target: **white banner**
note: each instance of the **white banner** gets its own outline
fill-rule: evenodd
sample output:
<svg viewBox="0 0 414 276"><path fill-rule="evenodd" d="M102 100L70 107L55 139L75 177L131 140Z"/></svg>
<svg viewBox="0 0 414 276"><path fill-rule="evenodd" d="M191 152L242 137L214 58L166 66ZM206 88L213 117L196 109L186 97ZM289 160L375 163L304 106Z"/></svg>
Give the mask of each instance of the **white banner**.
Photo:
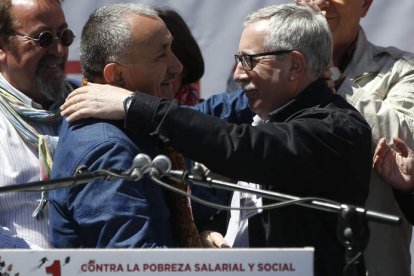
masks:
<svg viewBox="0 0 414 276"><path fill-rule="evenodd" d="M205 74L202 80L202 87L201 91L204 98L216 93L225 91L227 79L234 63L234 55L238 48L238 44L244 18L251 12L266 5L292 2L294 1L270 0L179 0L144 0L138 2L159 6L167 6L175 9L181 14L188 24L200 46L205 60ZM411 17L414 10L414 0L406 0L392 1L388 0L375 0L366 18L362 20L362 24L366 31L368 37L372 42L384 46L392 45L410 51L414 52L414 33L411 26ZM128 2L128 0L119 1L113 0L66 0L63 6L69 26L74 32L77 37L70 49L69 59L75 63L70 63L69 69L73 73L80 72L78 61L79 57L79 41L82 27L93 10L105 4L119 2Z"/></svg>
<svg viewBox="0 0 414 276"><path fill-rule="evenodd" d="M235 276L239 275L308 276L313 276L313 248L280 249L272 248L265 249L134 249L113 249L99 250L95 249L85 250L48 250L43 251L25 250L0 250L0 275L21 276L73 276L80 275L84 276L93 275L176 275L222 275Z"/></svg>

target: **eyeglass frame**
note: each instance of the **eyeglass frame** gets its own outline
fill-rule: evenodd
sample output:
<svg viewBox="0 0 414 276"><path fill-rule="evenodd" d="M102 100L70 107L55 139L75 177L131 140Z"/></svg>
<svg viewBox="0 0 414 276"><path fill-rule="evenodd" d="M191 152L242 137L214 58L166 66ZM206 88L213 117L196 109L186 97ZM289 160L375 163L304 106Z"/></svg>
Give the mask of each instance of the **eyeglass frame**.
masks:
<svg viewBox="0 0 414 276"><path fill-rule="evenodd" d="M76 37L71 29L66 29L56 36L53 36L52 32L48 31L44 31L38 34L37 37L33 37L28 35L21 34L17 32L12 32L8 35L21 37L37 43L37 45L41 48L47 48L53 45L53 41L55 40L60 41L61 44L65 47L69 47L73 42L75 37ZM47 45L43 45L43 47L40 43L40 37L45 34L50 34L50 35L52 38L51 43ZM70 32L72 35L72 41L67 45L66 45L62 43L62 39L63 35L66 32Z"/></svg>
<svg viewBox="0 0 414 276"><path fill-rule="evenodd" d="M255 54L250 54L252 55L246 54L236 54L234 55L236 63L236 64L240 63L245 71L252 71L254 67L253 64L253 58L264 56L275 55L275 56L285 54L291 52L295 50L291 50L283 49L284 50L280 50L267 52ZM248 63L250 64L246 63L248 57ZM243 59L244 57L244 61Z"/></svg>

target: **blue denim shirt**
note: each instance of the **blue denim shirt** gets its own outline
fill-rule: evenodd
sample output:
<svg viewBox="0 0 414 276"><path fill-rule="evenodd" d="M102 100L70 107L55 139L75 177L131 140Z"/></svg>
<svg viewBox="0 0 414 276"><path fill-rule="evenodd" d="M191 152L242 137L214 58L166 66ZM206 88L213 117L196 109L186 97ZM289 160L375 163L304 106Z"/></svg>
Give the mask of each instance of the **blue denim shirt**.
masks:
<svg viewBox="0 0 414 276"><path fill-rule="evenodd" d="M243 124L241 123L251 124L255 115L248 106L248 100L244 92L240 91L216 94L194 106L188 107L203 113L208 114L222 119L231 123ZM226 230L227 220L227 212L213 208L194 202L192 202L193 212L196 224L200 231L209 230L214 230L224 234ZM232 193L229 191L221 189L214 189L193 185L192 186L192 195L217 204L229 205Z"/></svg>
<svg viewBox="0 0 414 276"><path fill-rule="evenodd" d="M255 115L251 110L248 105L248 99L243 91L236 91L229 93L222 93L214 95L196 105L191 107L196 110L203 113L218 117L228 122L241 124L244 123L251 124Z"/></svg>
<svg viewBox="0 0 414 276"><path fill-rule="evenodd" d="M51 191L49 195L50 202L49 206L52 246L58 248L106 248L159 247L170 247L174 246L171 230L170 213L161 187L145 177L137 182L121 180L97 180L90 183ZM154 156L154 148L142 138L133 137L125 133L117 122L113 123L93 120L68 125L65 121L61 128L60 139L54 157L52 178L72 177L79 166L84 165L91 171L110 168L124 170L130 168L133 159L140 151Z"/></svg>

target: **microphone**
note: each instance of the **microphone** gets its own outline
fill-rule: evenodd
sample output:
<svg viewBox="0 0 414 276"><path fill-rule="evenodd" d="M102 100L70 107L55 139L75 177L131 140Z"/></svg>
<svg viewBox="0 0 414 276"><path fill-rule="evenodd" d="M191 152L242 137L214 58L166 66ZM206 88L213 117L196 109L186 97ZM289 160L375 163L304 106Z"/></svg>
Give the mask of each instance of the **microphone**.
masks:
<svg viewBox="0 0 414 276"><path fill-rule="evenodd" d="M132 180L137 181L139 180L150 170L151 166L151 159L148 155L141 153L139 153L133 160L130 170L130 176Z"/></svg>
<svg viewBox="0 0 414 276"><path fill-rule="evenodd" d="M197 177L201 180L206 178L207 177L207 173L208 169L199 163L197 162L195 162L191 170L191 174Z"/></svg>
<svg viewBox="0 0 414 276"><path fill-rule="evenodd" d="M163 155L157 155L153 160L151 165L151 169L149 171L150 176L152 177L159 178L171 170L172 165L170 160L167 156Z"/></svg>

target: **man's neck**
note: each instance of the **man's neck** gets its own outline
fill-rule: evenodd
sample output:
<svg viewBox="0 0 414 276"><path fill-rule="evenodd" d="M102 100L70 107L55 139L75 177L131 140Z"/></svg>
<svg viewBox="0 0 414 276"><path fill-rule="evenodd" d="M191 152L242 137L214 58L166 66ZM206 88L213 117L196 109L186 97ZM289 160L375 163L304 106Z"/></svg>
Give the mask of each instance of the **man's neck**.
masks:
<svg viewBox="0 0 414 276"><path fill-rule="evenodd" d="M20 93L23 94L31 100L32 107L33 106L37 104L36 108L40 108L40 105L44 110L48 110L53 104L53 101L48 100L47 98L40 93L34 92L33 94L33 90L34 89L28 89L28 91L32 91L30 94L26 91L22 89L20 89L14 85L6 78L4 74L0 73L0 74L2 78L3 82L7 83L7 85L11 87Z"/></svg>
<svg viewBox="0 0 414 276"><path fill-rule="evenodd" d="M341 72L343 72L352 60L356 47L357 40L359 32L354 33L349 39L345 39L340 41L339 40L334 38L333 53L333 65L338 68L339 68Z"/></svg>
<svg viewBox="0 0 414 276"><path fill-rule="evenodd" d="M53 104L55 102L45 99L44 99L40 101L34 101L40 104L43 108L44 110L48 110Z"/></svg>
<svg viewBox="0 0 414 276"><path fill-rule="evenodd" d="M44 110L47 110L52 106L53 102L45 97L44 95L39 92L31 93L26 93L25 91L21 91L30 98L31 98L33 102L38 104L42 106Z"/></svg>

